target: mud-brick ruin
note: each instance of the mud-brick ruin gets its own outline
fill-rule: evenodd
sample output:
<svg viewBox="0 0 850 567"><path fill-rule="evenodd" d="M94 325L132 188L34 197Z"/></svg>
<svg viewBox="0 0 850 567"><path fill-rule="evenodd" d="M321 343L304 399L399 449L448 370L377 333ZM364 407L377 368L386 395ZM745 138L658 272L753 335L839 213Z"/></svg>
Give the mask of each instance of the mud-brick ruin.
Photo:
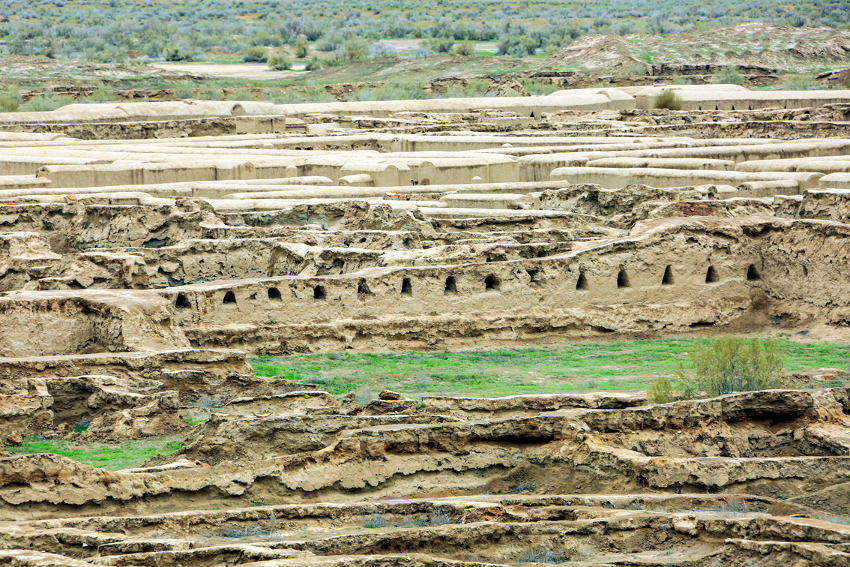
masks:
<svg viewBox="0 0 850 567"><path fill-rule="evenodd" d="M185 447L136 469L106 471L53 455L4 453L0 459L0 564L22 566L463 566L561 561L577 565L850 566L850 524L831 513L850 504L850 390L770 390L652 406L640 395L603 393L478 399L425 396L420 402L387 393L363 406L304 384L253 375L245 355L486 347L605 337L805 328L831 337L846 337L850 326L850 91L751 91L732 85L563 90L550 96L286 105L197 101L71 105L52 112L0 114L0 433L64 438L82 418L91 422L77 438L117 443L167 434L185 434ZM677 90L685 112L653 110L653 100L664 88ZM203 406L210 420L194 426L183 418Z"/></svg>

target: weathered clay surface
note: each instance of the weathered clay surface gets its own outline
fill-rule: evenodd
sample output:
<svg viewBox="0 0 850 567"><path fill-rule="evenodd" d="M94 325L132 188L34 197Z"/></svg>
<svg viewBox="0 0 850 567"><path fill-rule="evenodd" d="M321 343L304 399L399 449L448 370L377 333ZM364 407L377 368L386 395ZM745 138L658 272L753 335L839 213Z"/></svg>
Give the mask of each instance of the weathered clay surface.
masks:
<svg viewBox="0 0 850 567"><path fill-rule="evenodd" d="M672 85L689 107L682 113L640 107L657 91L594 89L532 97L282 105L222 102L71 107L37 115L2 115L0 168L0 439L10 450L0 449L0 565L452 566L566 562L579 565L850 566L850 389L769 390L647 406L646 395L601 393L477 398L426 396L419 401L389 390L362 404L293 381L257 376L245 362L245 354L480 347L596 338L775 329L846 339L850 321L850 146L846 92L761 92ZM55 455L11 452L35 434L54 440L118 444L171 434L183 448L135 467L110 472ZM20 132L65 132L64 137Z"/></svg>

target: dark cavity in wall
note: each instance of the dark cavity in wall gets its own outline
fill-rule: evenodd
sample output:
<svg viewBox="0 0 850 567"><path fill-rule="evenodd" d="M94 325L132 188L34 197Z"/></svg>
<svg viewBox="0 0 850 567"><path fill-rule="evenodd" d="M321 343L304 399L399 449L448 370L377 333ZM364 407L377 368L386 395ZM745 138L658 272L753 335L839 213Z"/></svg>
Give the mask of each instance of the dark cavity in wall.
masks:
<svg viewBox="0 0 850 567"><path fill-rule="evenodd" d="M373 295L367 284L366 280L361 278L358 282L357 293L359 298L364 299L368 296Z"/></svg>
<svg viewBox="0 0 850 567"><path fill-rule="evenodd" d="M183 293L179 293L176 298L175 303L176 308L189 308L190 304L187 296Z"/></svg>
<svg viewBox="0 0 850 567"><path fill-rule="evenodd" d="M456 281L454 276L449 276L446 278L444 292L447 294L456 294L457 290Z"/></svg>
<svg viewBox="0 0 850 567"><path fill-rule="evenodd" d="M750 264L747 271L747 280L752 281L757 281L762 279L757 269L754 264Z"/></svg>
<svg viewBox="0 0 850 567"><path fill-rule="evenodd" d="M589 289L588 283L584 273L580 273L576 285L576 289L579 290L585 290Z"/></svg>

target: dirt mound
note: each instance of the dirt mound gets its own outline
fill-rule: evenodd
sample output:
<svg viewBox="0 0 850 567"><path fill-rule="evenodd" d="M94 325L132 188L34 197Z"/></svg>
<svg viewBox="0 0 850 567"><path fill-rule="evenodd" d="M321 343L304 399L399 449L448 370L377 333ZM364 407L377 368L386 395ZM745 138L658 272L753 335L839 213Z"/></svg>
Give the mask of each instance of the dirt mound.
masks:
<svg viewBox="0 0 850 567"><path fill-rule="evenodd" d="M553 54L551 60L572 65L590 71L612 73L629 71L633 74L641 75L646 73L648 67L645 62L638 59L634 56L625 40L619 36L613 35L589 35L583 37Z"/></svg>
<svg viewBox="0 0 850 567"><path fill-rule="evenodd" d="M818 28L781 26L759 23L744 23L732 27L665 35L653 35L637 34L625 36L605 35L591 35L583 37L554 54L551 60L576 65L590 71L617 73L628 69L637 70L641 65L654 75L669 67L677 65L709 65L708 72L713 72L712 66L731 66L792 69L822 65L850 62L850 31L822 27Z"/></svg>

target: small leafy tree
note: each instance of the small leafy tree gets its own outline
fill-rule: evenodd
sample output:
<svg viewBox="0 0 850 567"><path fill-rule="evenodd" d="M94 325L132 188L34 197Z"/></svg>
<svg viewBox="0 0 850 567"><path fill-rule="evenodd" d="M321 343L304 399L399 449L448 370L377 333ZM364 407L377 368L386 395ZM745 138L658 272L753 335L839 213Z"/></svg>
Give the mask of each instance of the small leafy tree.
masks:
<svg viewBox="0 0 850 567"><path fill-rule="evenodd" d="M782 387L787 384L786 371L784 362L785 354L775 339L769 338L765 339L733 337L722 337L712 340L704 340L695 344L687 354L691 367L689 371L680 366L678 373L684 391L688 393L694 390L700 390L712 397L739 391L752 391Z"/></svg>

